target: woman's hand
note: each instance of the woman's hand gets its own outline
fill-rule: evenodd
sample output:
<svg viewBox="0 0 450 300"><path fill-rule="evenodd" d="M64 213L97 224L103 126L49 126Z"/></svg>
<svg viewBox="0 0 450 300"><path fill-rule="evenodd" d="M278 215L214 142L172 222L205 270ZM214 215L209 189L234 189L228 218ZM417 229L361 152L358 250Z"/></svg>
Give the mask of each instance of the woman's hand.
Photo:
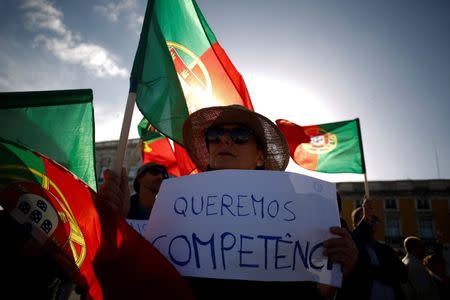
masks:
<svg viewBox="0 0 450 300"><path fill-rule="evenodd" d="M130 191L128 183L128 175L127 171L124 167L122 170L121 176L116 175L113 171L108 169L103 172L105 182L101 186L98 193L97 198L108 203L116 212L126 217L129 211L130 207Z"/></svg>
<svg viewBox="0 0 450 300"><path fill-rule="evenodd" d="M323 254L329 258L333 262L340 263L342 267L343 276L345 277L351 273L357 264L359 252L348 230L344 228L338 227L331 227L330 232L340 237L328 239L324 243L324 250Z"/></svg>

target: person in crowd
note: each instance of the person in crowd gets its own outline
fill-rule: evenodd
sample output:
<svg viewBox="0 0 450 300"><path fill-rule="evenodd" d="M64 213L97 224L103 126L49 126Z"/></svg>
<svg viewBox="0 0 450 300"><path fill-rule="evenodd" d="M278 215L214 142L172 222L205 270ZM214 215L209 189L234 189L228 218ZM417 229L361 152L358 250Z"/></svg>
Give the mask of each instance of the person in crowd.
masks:
<svg viewBox="0 0 450 300"><path fill-rule="evenodd" d="M195 164L203 171L230 169L261 170L268 170L285 171L289 161L289 151L287 143L282 133L274 123L265 117L238 105L229 105L231 106L210 107L199 110L190 115L183 125L183 141L189 155ZM294 294L299 295L306 299L320 299L320 296L334 296L333 288L308 282L270 282L197 278L186 278L196 294L201 299L210 298L217 294L221 298L237 297L241 291L245 290L252 293L255 298L282 297ZM349 232L345 228L334 227L329 230L338 237L324 241L324 254L332 261L341 264L344 277L351 273L358 259L358 251ZM111 180L104 184L112 185L111 189L116 189L115 193L110 194L115 198L109 200L113 202L113 207L122 208L128 206L121 203L125 198L121 198L119 188L120 180L118 176L111 176Z"/></svg>
<svg viewBox="0 0 450 300"><path fill-rule="evenodd" d="M434 253L427 256L423 259L423 264L431 276L433 281L438 289L440 299L442 300L446 299L450 299L450 279L446 273L446 268L445 261L443 256L437 253Z"/></svg>
<svg viewBox="0 0 450 300"><path fill-rule="evenodd" d="M371 200L365 198L361 207L357 208L352 212L353 236L359 250L360 256L359 255L358 275L351 279L354 281L353 288L358 290L359 299L375 299L394 300L404 299L404 295L400 284L407 282L407 269L398 256L394 249L388 245L380 242L375 239L378 223L378 218L374 213L373 204Z"/></svg>
<svg viewBox="0 0 450 300"><path fill-rule="evenodd" d="M127 215L127 219L144 220L148 220L161 184L163 180L169 177L166 167L162 165L150 162L141 166L138 170L133 184L134 190L137 192L130 197L130 209Z"/></svg>
<svg viewBox="0 0 450 300"><path fill-rule="evenodd" d="M422 261L425 256L425 247L424 243L420 238L413 236L409 236L404 241L404 247L407 255L402 260L408 269L408 281L406 285L404 285L404 289L407 299L415 299L420 300L431 299L429 300L439 299L438 290L436 285L433 281L432 278L422 263Z"/></svg>

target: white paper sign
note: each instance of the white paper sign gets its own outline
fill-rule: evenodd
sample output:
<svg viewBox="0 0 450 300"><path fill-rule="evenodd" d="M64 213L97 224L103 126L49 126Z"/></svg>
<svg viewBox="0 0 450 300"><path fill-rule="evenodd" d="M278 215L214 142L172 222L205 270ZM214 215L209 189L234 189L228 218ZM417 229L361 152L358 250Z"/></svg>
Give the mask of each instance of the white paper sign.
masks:
<svg viewBox="0 0 450 300"><path fill-rule="evenodd" d="M145 229L148 223L148 220L142 220L130 219L126 219L127 223L132 227L138 232L142 235L144 235Z"/></svg>
<svg viewBox="0 0 450 300"><path fill-rule="evenodd" d="M268 281L314 281L340 287L342 276L339 265L328 263L328 259L322 255L322 242L332 236L329 232L329 228L340 224L337 205L335 184L295 173L271 171L252 171L222 170L164 180L153 209L144 235L177 269L182 275L200 277Z"/></svg>

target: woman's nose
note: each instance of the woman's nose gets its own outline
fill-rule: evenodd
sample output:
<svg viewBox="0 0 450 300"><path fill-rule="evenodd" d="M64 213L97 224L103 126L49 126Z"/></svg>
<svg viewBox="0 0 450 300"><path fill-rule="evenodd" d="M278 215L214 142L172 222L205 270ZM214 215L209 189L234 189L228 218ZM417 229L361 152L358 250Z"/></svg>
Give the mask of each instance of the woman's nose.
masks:
<svg viewBox="0 0 450 300"><path fill-rule="evenodd" d="M232 144L232 141L230 136L228 132L224 133L220 138L220 142L223 144L227 144L226 145Z"/></svg>

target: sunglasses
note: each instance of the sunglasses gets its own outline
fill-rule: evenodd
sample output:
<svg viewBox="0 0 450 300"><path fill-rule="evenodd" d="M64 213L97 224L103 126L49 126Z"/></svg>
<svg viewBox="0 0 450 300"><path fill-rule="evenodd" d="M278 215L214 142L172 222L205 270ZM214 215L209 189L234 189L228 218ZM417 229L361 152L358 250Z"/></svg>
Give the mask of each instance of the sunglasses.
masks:
<svg viewBox="0 0 450 300"><path fill-rule="evenodd" d="M161 175L161 174L163 175L163 179L167 179L169 177L167 172L159 168L148 168L145 172L145 173L149 173L154 176Z"/></svg>
<svg viewBox="0 0 450 300"><path fill-rule="evenodd" d="M221 138L227 133L235 144L243 144L249 141L250 138L253 134L253 130L249 128L245 127L237 127L228 129L221 127L211 127L206 130L205 135L206 142L214 144L219 143Z"/></svg>

